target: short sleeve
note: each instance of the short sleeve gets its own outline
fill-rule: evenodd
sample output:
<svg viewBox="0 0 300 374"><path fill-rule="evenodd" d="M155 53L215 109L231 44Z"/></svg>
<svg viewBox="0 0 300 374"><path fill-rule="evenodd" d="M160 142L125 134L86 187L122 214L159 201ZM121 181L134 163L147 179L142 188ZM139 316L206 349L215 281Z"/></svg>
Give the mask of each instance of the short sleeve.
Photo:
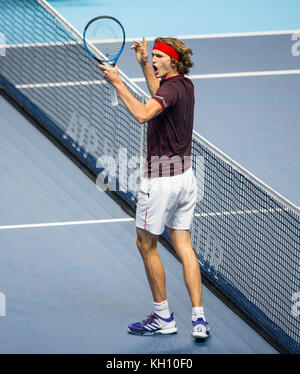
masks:
<svg viewBox="0 0 300 374"><path fill-rule="evenodd" d="M161 106L163 110L164 110L170 107L176 103L177 99L177 91L175 86L170 82L166 81L160 87L156 93L152 98L153 99L157 101Z"/></svg>

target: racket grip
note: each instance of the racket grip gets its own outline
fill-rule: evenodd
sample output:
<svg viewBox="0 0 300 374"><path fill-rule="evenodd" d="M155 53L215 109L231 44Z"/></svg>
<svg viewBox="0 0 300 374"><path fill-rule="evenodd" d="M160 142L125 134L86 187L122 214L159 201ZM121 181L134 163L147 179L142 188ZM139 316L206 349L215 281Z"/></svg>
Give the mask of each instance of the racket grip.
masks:
<svg viewBox="0 0 300 374"><path fill-rule="evenodd" d="M118 100L116 91L114 87L111 87L111 105L113 106L117 106L118 104Z"/></svg>

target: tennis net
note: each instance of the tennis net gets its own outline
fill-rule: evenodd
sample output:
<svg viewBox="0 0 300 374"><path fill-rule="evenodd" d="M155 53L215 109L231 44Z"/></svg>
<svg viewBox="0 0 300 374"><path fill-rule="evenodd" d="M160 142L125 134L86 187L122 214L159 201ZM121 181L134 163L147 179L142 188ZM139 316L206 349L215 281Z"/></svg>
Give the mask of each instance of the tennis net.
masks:
<svg viewBox="0 0 300 374"><path fill-rule="evenodd" d="M194 133L192 145L192 165L198 182L198 198L191 232L193 245L205 280L282 352L300 353L300 240L299 209L256 178L220 151L198 134ZM2 38L0 61L0 86L10 95L44 127L48 130L86 166L97 176L97 185L112 190L135 210L140 173L146 151L146 126L139 125L127 111L120 100L118 106L111 106L111 87L104 81L96 62L85 51L81 35L44 0L29 0L25 1L8 0L0 2L0 31ZM143 103L150 98L121 71L121 77L133 95ZM162 236L168 242L168 235L166 230Z"/></svg>

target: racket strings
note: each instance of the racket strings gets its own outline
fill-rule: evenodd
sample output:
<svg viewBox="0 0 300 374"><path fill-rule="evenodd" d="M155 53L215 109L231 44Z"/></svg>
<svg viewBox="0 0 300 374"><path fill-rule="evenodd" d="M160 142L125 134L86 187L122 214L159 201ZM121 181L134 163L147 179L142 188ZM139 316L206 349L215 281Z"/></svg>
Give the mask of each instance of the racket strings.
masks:
<svg viewBox="0 0 300 374"><path fill-rule="evenodd" d="M101 18L96 20L90 24L86 31L86 40L100 50L107 60L112 60L116 58L120 52L122 48L124 41L124 34L122 28L116 21L109 19Z"/></svg>

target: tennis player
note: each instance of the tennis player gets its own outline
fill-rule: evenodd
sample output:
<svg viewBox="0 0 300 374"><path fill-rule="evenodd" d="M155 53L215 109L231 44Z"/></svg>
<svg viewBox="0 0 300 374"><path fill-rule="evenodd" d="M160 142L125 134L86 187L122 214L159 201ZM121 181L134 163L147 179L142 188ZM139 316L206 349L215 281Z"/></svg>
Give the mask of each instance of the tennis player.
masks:
<svg viewBox="0 0 300 374"><path fill-rule="evenodd" d="M201 276L198 262L191 244L190 229L197 197L197 186L195 177L191 167L191 147L194 111L194 87L192 81L185 76L193 65L191 58L192 51L179 40L174 38L156 38L152 51L152 67L148 60L147 43L144 37L142 42L138 41L131 47L135 52L137 60L143 71L152 98L145 104L136 99L124 85L118 74L118 68L99 65L106 80L113 85L124 104L135 119L142 124L148 121L147 146L147 160L145 172L138 194L136 218L137 245L143 260L149 284L153 295L154 311L150 316L141 322L134 323L128 326L128 332L135 334L144 335L177 333L177 328L174 314L170 312L166 293L165 272L157 248L158 235L162 234L167 225L172 245L176 251L183 265L184 278L192 304L192 335L197 338L208 338L210 331L203 310L201 291Z"/></svg>

